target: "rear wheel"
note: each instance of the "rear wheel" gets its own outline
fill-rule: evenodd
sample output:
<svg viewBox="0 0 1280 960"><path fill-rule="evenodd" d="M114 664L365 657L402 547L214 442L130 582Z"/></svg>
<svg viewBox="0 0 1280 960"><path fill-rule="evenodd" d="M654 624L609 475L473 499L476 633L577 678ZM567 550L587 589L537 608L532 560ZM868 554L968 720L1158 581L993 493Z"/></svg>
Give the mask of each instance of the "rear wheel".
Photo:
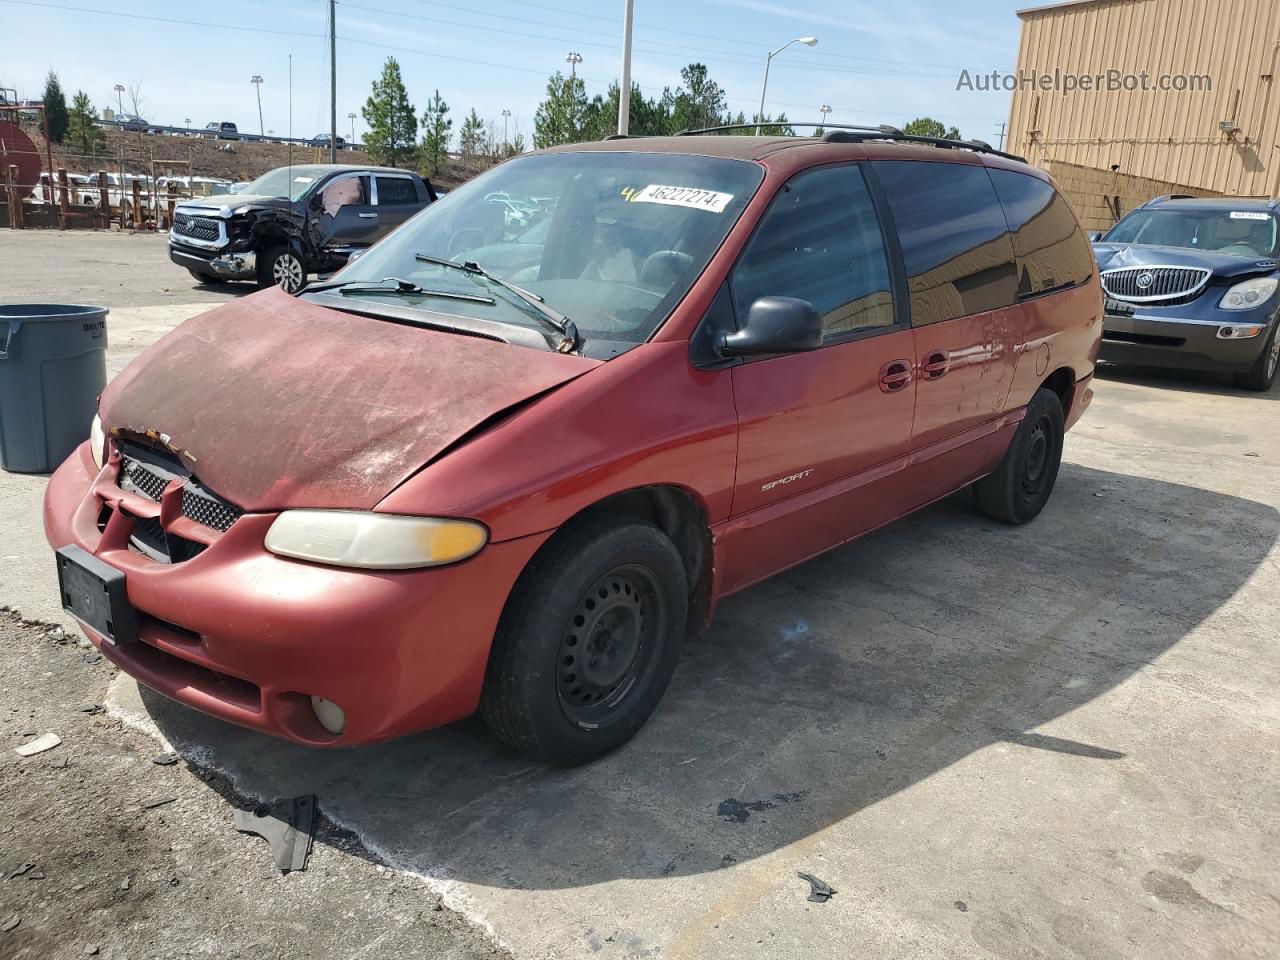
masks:
<svg viewBox="0 0 1280 960"><path fill-rule="evenodd" d="M1060 465L1065 430L1063 409L1058 396L1048 388L1041 388L1035 394L998 469L972 486L979 511L990 517L1012 524L1026 524L1039 514L1051 495Z"/></svg>
<svg viewBox="0 0 1280 960"><path fill-rule="evenodd" d="M540 760L566 766L589 762L621 746L641 728L665 691L678 658L685 627L688 591L683 562L669 538L643 521L589 520L565 533L535 558L515 586L495 635L479 710L490 727L507 744Z"/></svg>
<svg viewBox="0 0 1280 960"><path fill-rule="evenodd" d="M259 287L279 286L289 293L297 293L305 283L307 274L305 267L300 258L288 246L278 246L266 250L258 261L258 283Z"/></svg>
<svg viewBox="0 0 1280 960"><path fill-rule="evenodd" d="M1268 390L1274 384L1280 364L1280 319L1277 319L1271 331L1269 340L1252 368L1247 372L1235 375L1235 383L1240 387L1260 392Z"/></svg>

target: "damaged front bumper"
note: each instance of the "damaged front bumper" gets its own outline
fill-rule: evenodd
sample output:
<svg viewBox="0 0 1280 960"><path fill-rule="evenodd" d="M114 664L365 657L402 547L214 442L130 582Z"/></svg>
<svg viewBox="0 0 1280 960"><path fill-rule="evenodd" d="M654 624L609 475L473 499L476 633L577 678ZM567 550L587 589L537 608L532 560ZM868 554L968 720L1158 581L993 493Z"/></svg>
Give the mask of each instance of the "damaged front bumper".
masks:
<svg viewBox="0 0 1280 960"><path fill-rule="evenodd" d="M85 443L53 474L46 491L44 514L46 537L55 549L74 543L125 575L128 601L137 614L137 640L117 646L86 627L85 634L117 667L163 695L224 720L312 746L348 746L373 742L449 723L473 713L478 703L492 637L511 585L549 533L489 545L473 558L451 566L409 571L362 571L286 559L265 551L264 538L277 513L244 513L221 533L117 485L118 457L98 471ZM169 535L197 542L201 548L183 562L162 563L131 546L135 524L161 524ZM315 696L338 705L346 716L341 734L323 727L313 705Z"/></svg>
<svg viewBox="0 0 1280 960"><path fill-rule="evenodd" d="M256 253L251 250L232 252L225 252L200 248L170 241L169 252L171 261L185 268L229 280L252 280L257 278Z"/></svg>

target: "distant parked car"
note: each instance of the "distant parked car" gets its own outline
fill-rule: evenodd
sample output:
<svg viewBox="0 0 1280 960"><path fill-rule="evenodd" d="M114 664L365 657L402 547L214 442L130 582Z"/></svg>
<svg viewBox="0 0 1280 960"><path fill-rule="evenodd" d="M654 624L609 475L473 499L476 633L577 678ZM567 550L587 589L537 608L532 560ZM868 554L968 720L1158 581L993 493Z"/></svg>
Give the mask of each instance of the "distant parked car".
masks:
<svg viewBox="0 0 1280 960"><path fill-rule="evenodd" d="M1160 197L1127 214L1103 236L1095 235L1093 247L1106 297L1100 359L1112 362L1232 373L1237 386L1258 391L1268 390L1276 380L1280 356L1280 200L1218 198Z"/></svg>
<svg viewBox="0 0 1280 960"><path fill-rule="evenodd" d="M410 171L373 167L328 164L279 167L249 183L241 194L194 199L177 206L169 236L169 259L186 269L202 284L230 280L256 280L260 286L278 285L292 293L301 289L310 273L331 271L343 267L352 253L368 247L436 199L431 185Z"/></svg>
<svg viewBox="0 0 1280 960"><path fill-rule="evenodd" d="M330 135L326 133L318 134L309 141L311 146L327 148L330 144ZM346 140L339 135L336 139L336 145L337 149L346 149Z"/></svg>
<svg viewBox="0 0 1280 960"><path fill-rule="evenodd" d="M122 130L130 132L148 132L148 122L141 117L136 115L122 114L117 114L116 119Z"/></svg>
<svg viewBox="0 0 1280 960"><path fill-rule="evenodd" d="M237 141L241 139L239 132L235 123L225 122L211 122L206 125L204 135L205 138L212 138Z"/></svg>

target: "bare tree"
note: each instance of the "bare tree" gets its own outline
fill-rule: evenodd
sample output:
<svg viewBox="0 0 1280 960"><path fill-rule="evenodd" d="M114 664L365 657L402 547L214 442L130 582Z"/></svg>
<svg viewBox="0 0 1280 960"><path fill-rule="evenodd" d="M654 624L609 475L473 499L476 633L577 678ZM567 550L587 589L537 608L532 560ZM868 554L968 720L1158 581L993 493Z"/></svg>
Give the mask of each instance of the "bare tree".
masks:
<svg viewBox="0 0 1280 960"><path fill-rule="evenodd" d="M132 114L136 117L142 118L144 106L146 101L141 92L143 82L139 79L128 84L126 90L130 103Z"/></svg>

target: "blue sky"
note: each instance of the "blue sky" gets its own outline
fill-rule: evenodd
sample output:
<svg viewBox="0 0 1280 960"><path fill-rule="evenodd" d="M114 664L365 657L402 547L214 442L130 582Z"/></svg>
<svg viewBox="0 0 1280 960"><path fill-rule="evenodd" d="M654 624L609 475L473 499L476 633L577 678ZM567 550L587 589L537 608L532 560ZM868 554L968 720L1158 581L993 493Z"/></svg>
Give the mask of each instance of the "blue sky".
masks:
<svg viewBox="0 0 1280 960"><path fill-rule="evenodd" d="M633 78L649 96L679 82L679 68L690 61L703 61L730 97L730 108L750 114L757 108L765 53L794 37L816 35L817 47L794 45L773 61L766 110L796 119L819 120L818 105L832 105L831 122L900 124L924 113L959 127L965 136L996 141L1010 95L955 90L958 72L1012 71L1020 27L1014 11L1031 1L965 0L635 0ZM68 94L84 88L99 108L115 103L114 84L140 84L145 118L171 124L229 119L250 132L259 127L251 75L261 74L264 127L283 135L288 127L288 55L293 54L293 135L310 136L328 128L327 0L221 0L216 4L176 4L169 0L0 0L0 21L10 42L0 63L0 86L17 88L22 96L39 96L47 69L56 69ZM437 87L452 109L456 128L469 108L498 123L503 109L527 136L548 75L576 50L589 95L603 91L620 70L622 0L356 0L338 5L338 107L340 132L349 136L354 111L358 136L364 125L358 113L386 56L399 59L411 99L419 111Z"/></svg>

